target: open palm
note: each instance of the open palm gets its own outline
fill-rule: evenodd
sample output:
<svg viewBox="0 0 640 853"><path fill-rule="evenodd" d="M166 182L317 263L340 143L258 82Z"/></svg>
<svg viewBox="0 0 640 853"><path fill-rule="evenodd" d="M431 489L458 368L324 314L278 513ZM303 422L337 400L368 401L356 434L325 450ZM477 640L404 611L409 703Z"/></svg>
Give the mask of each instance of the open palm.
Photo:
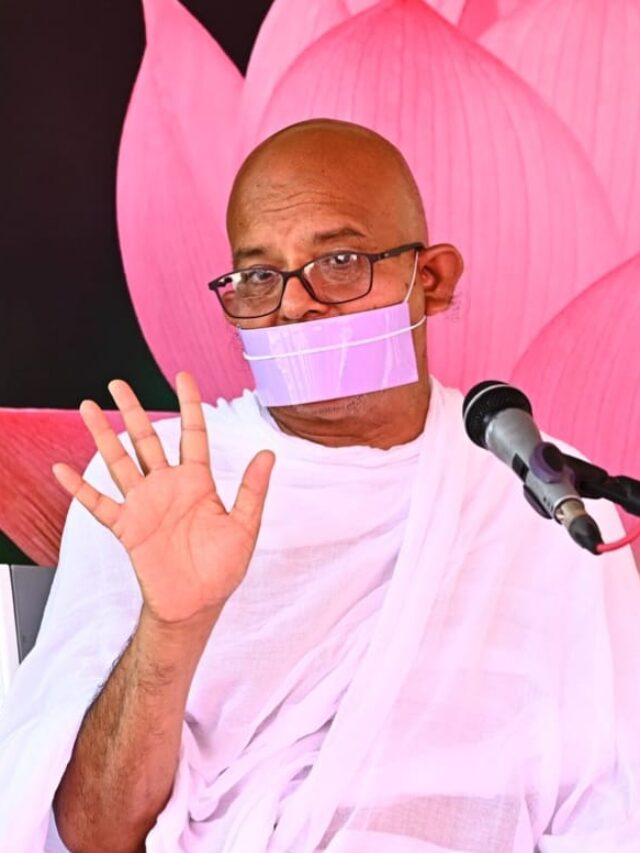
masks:
<svg viewBox="0 0 640 853"><path fill-rule="evenodd" d="M156 620L171 624L185 622L222 606L243 579L255 546L270 476L275 457L270 451L260 451L246 468L233 508L227 512L217 493L211 470L206 429L199 390L192 374L182 371L175 377L182 424L179 465L170 467L161 443L149 419L129 385L122 380L113 380L108 387L122 415L143 473L128 454L99 406L89 399L82 402L80 412L114 481L124 496L124 502L120 503L101 493L83 479L77 471L65 463L54 464L53 471L60 484L86 507L98 521L111 530L126 548L141 587L145 607Z"/></svg>

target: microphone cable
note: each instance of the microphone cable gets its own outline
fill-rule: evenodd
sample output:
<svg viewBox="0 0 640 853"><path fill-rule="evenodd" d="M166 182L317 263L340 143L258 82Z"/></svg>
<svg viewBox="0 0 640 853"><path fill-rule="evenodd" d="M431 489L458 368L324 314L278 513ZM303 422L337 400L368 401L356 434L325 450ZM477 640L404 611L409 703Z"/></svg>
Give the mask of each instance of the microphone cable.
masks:
<svg viewBox="0 0 640 853"><path fill-rule="evenodd" d="M610 552L621 548L627 545L631 545L634 541L640 537L640 525L639 525L631 531L631 532L620 539L610 543L599 543L596 547L596 553L599 554Z"/></svg>

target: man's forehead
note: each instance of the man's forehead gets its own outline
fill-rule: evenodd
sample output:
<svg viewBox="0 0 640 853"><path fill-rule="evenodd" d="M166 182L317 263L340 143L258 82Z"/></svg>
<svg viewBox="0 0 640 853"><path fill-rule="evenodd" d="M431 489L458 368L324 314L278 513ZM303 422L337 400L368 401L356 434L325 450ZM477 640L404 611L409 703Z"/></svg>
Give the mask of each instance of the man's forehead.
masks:
<svg viewBox="0 0 640 853"><path fill-rule="evenodd" d="M228 234L235 258L242 259L258 255L257 248L266 248L272 226L281 233L289 227L310 247L331 239L331 233L351 227L352 232L339 235L356 240L369 236L375 241L388 236L377 232L395 231L394 222L402 232L415 221L424 222L424 214L415 183L401 155L390 143L362 128L323 126L306 127L275 135L260 146L250 155L238 172L230 197L227 219ZM411 239L422 239L422 233L410 234Z"/></svg>
<svg viewBox="0 0 640 853"><path fill-rule="evenodd" d="M305 175L294 175L288 184L278 183L268 187L265 176L261 176L255 189L250 187L237 197L232 216L229 221L229 237L235 262L270 257L277 264L277 254L286 247L294 251L313 252L342 243L344 247L375 243L381 229L386 230L389 219L384 201L385 193L377 192L371 185L335 180L336 176L315 182L305 179Z"/></svg>
<svg viewBox="0 0 640 853"><path fill-rule="evenodd" d="M315 229L311 226L301 228L298 237L299 244L311 250L321 251L325 248L333 247L342 240L345 248L369 243L371 236L367 229L345 224L330 228ZM252 239L246 235L240 235L237 244L232 248L234 263L241 264L250 261L273 257L277 257L281 249L277 239L273 239L273 235L265 235L265 239Z"/></svg>
<svg viewBox="0 0 640 853"><path fill-rule="evenodd" d="M398 181L394 180L383 170L363 170L358 163L345 159L331 163L316 162L312 159L299 163L265 164L263 169L257 164L251 172L236 182L230 203L230 209L237 218L247 219L259 207L262 214L285 212L299 208L301 212L314 208L341 211L365 210L393 192L397 193L400 188Z"/></svg>
<svg viewBox="0 0 640 853"><path fill-rule="evenodd" d="M290 170L287 182L279 179L271 181L268 174L256 174L255 180L248 180L236 191L233 204L229 208L228 227L230 240L233 246L246 239L262 242L271 231L295 233L306 243L317 243L337 232L336 236L364 236L376 230L390 218L397 218L397 209L403 205L404 194L398 185L385 182L383 176L365 178L361 175L355 176L343 168L325 173L315 173L305 170Z"/></svg>

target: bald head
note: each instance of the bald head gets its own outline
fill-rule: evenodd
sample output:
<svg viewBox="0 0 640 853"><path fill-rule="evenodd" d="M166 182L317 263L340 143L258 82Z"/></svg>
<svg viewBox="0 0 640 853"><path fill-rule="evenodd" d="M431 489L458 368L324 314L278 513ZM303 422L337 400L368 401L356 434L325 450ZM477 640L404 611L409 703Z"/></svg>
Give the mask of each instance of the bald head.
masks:
<svg viewBox="0 0 640 853"><path fill-rule="evenodd" d="M337 217L349 215L350 204L354 212L366 210L367 224L383 242L423 241L427 245L427 225L419 191L403 155L382 136L362 126L332 119L314 119L287 127L262 142L244 161L233 184L227 211L227 228L231 245L234 250L257 215L297 208L301 217L315 200L327 209L334 199Z"/></svg>

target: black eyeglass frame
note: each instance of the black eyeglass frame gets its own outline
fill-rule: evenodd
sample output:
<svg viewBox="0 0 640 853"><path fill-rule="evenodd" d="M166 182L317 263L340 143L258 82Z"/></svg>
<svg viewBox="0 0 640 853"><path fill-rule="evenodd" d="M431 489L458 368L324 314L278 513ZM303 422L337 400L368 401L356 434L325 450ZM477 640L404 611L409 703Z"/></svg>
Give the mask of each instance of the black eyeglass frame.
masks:
<svg viewBox="0 0 640 853"><path fill-rule="evenodd" d="M369 294L373 285L374 270L373 266L378 261L399 255L410 250L421 250L427 248L422 242L413 242L380 252L372 253L349 249L336 250L309 261L295 270L281 270L269 265L259 265L241 270L234 270L219 277L208 283L209 289L214 291L223 310L227 315L235 319L256 319L273 314L280 309L286 286L290 278L298 278L304 288L314 300L322 304L342 304L355 301ZM370 269L370 278L367 290L359 296L339 301L326 301L317 297L310 282L306 279L305 272L306 268L323 260L341 254L353 254L368 258ZM277 306L268 312L258 315L247 316L231 314L224 305L219 289L227 285L220 280L239 272L246 272L258 269L264 269L278 273L282 278L282 283L280 296Z"/></svg>

